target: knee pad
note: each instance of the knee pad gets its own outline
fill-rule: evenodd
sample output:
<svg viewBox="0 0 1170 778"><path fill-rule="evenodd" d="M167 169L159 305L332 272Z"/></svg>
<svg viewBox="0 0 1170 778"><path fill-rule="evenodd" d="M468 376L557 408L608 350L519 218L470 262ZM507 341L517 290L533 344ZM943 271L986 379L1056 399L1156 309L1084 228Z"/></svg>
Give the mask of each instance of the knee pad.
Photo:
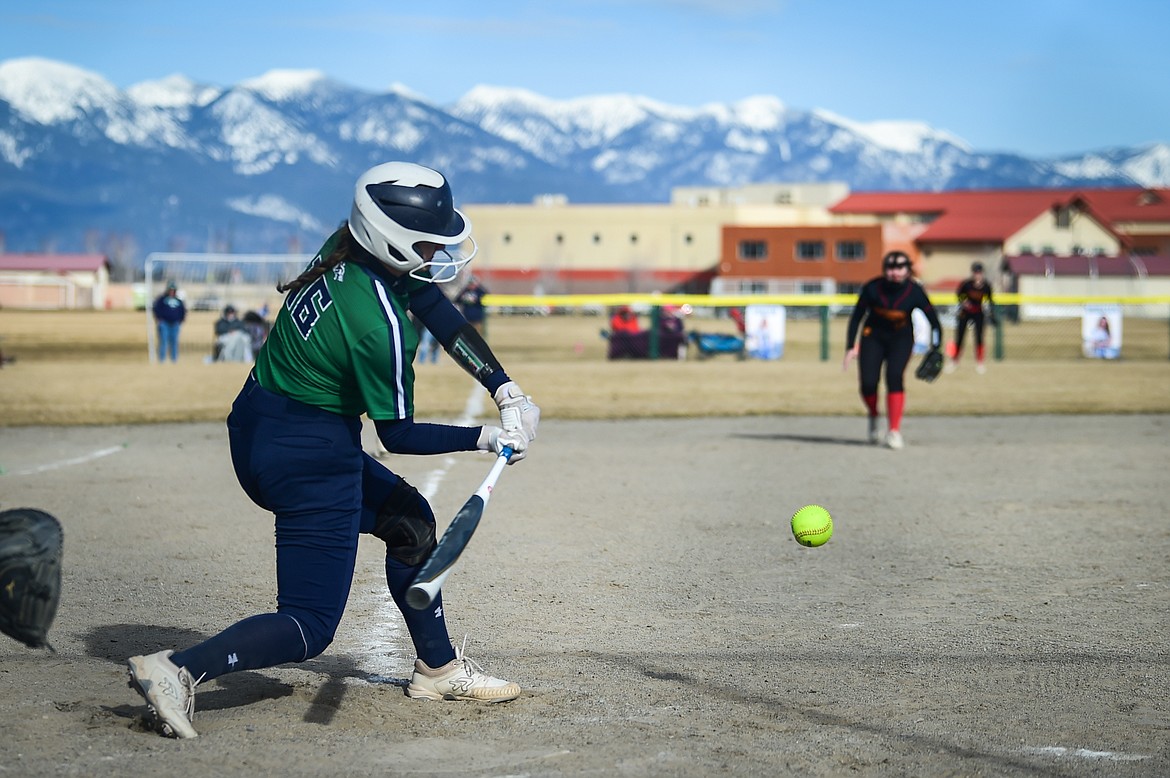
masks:
<svg viewBox="0 0 1170 778"><path fill-rule="evenodd" d="M388 555L409 566L417 566L426 560L435 546L435 519L429 505L414 487L402 481L380 507L372 534L386 542Z"/></svg>

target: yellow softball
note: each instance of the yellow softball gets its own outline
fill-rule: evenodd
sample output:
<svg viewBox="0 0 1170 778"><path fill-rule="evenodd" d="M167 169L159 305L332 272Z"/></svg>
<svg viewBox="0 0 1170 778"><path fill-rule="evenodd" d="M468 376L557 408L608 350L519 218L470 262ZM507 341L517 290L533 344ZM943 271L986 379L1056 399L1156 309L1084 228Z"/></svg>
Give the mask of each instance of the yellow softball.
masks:
<svg viewBox="0 0 1170 778"><path fill-rule="evenodd" d="M801 508L792 516L791 523L792 532L797 542L808 547L815 547L823 545L831 538L833 530L832 518L827 510L817 505L808 505Z"/></svg>

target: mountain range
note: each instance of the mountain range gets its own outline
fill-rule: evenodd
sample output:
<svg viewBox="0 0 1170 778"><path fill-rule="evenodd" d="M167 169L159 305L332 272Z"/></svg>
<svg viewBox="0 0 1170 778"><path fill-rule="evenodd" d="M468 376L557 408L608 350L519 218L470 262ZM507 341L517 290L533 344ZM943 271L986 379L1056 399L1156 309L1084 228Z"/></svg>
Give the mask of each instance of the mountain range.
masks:
<svg viewBox="0 0 1170 778"><path fill-rule="evenodd" d="M771 182L842 181L855 190L918 190L1135 185L1170 186L1170 144L1104 149L1050 160L973 149L961 139L920 122L858 122L823 111L791 108L775 97L762 96L731 103L681 107L626 93L555 101L519 88L477 86L452 105L437 105L401 86L374 94L338 82L317 71L275 70L227 88L198 83L179 75L119 89L97 74L53 59L23 58L0 62L0 241L6 251L98 251L120 262L138 262L151 251L311 252L348 213L354 179L368 167L394 158L416 161L444 171L461 203L529 203L537 195L555 193L579 203L667 202L673 187Z"/></svg>

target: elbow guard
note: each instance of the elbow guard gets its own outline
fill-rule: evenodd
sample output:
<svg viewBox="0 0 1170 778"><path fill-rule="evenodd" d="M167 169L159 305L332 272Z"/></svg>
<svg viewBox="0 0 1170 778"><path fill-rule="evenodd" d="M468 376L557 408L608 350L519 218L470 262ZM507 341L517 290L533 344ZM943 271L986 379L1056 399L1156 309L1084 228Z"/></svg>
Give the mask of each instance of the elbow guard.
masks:
<svg viewBox="0 0 1170 778"><path fill-rule="evenodd" d="M466 371L481 383L496 371L502 371L502 367L480 334L470 324L464 324L446 348L447 353Z"/></svg>

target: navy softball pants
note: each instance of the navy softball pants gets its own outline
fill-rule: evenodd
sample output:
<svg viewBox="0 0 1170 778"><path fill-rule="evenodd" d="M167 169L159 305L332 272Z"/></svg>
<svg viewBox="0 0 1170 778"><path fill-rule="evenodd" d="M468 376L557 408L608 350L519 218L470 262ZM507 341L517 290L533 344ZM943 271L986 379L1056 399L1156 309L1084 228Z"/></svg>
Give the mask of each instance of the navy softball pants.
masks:
<svg viewBox="0 0 1170 778"><path fill-rule="evenodd" d="M380 508L397 489L406 489L417 501L416 512L433 522L435 517L425 499L361 449L361 417L344 417L268 392L250 376L232 407L228 427L233 465L242 488L257 505L275 513L277 568L277 612L243 619L202 644L175 654L171 659L198 678L210 679L229 672L303 661L321 653L332 641L349 596L360 533L372 531ZM426 611L416 611L405 604L405 593L418 570L386 555L387 586L405 619L419 658L434 668L455 658L442 613L441 595Z"/></svg>

